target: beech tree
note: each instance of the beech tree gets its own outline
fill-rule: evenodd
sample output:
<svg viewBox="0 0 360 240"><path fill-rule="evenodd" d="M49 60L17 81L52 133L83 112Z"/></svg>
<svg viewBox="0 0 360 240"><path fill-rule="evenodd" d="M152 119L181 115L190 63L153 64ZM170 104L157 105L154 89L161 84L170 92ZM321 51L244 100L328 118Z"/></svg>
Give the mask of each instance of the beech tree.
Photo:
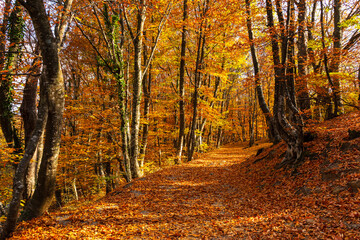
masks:
<svg viewBox="0 0 360 240"><path fill-rule="evenodd" d="M24 156L18 165L14 178L13 189L13 197L11 201L5 226L0 238L6 238L14 231L18 217L20 205L24 189L24 182L26 170L33 155L43 132L45 136L44 141L44 145L38 180L34 194L26 206L23 215L22 219L30 219L41 215L47 210L51 203L55 192L55 184L60 143L64 104L64 85L59 56L59 49L69 16L68 14L72 4L72 0L66 1L55 32L53 33L45 7L42 0L26 1L18 1L25 7L32 20L39 43L43 60L43 68L40 80L40 98L38 118L31 138L25 150Z"/></svg>
<svg viewBox="0 0 360 240"><path fill-rule="evenodd" d="M285 157L280 165L295 165L300 163L303 159L303 121L296 104L296 98L294 94L294 86L290 81L286 79L287 74L291 74L288 67L292 62L292 56L288 53L289 41L294 36L288 36L286 30L290 26L285 26L285 20L282 11L281 1L275 0L277 16L279 21L280 43L281 48L279 47L273 15L273 5L271 0L266 0L267 24L269 29L272 52L272 57L274 69L275 86L273 111L277 129L281 137L287 144L287 149ZM292 17L292 10L289 4L287 15L288 19ZM290 116L288 118L285 113L287 107L290 112ZM287 2L290 4L291 0Z"/></svg>
<svg viewBox="0 0 360 240"><path fill-rule="evenodd" d="M186 45L187 29L186 22L188 18L188 9L187 0L183 0L183 23L181 39L181 50L180 57L179 80L179 99L180 97L179 104L179 134L177 142L178 154L177 163L180 163L182 160L182 154L185 136L185 114L184 103L185 105L184 96L184 91L185 71L185 67Z"/></svg>
<svg viewBox="0 0 360 240"><path fill-rule="evenodd" d="M255 83L255 88L260 107L266 119L267 124L268 128L268 132L270 140L274 143L278 143L281 139L275 124L274 118L265 100L260 80L260 76L259 65L257 58L254 40L252 28L251 15L250 4L250 0L246 0L245 3L246 3L247 25L248 34L249 38L251 55L253 64Z"/></svg>

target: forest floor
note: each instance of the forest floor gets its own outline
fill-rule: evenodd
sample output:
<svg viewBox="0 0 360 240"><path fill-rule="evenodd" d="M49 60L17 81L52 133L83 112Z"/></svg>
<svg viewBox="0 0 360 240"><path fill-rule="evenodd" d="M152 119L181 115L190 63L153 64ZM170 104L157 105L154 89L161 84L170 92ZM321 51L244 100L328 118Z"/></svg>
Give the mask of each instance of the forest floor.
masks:
<svg viewBox="0 0 360 240"><path fill-rule="evenodd" d="M306 151L305 162L295 170L291 168L275 169L284 154L286 147L284 143L274 145L261 142L249 149L245 143L229 145L202 155L194 161L167 168L137 180L118 189L99 200L71 209L59 210L28 222L21 223L12 239L360 239L360 154L360 138L348 132L349 129L360 131L360 111L316 125L309 124L309 129L315 138L305 143ZM262 152L255 156L260 148L264 148Z"/></svg>

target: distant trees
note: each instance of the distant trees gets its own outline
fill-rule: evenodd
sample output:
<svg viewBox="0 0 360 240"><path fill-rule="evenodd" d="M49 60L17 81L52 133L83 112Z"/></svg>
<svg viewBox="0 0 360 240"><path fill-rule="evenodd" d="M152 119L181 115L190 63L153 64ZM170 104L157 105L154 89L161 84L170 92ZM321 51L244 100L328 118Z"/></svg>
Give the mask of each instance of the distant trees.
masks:
<svg viewBox="0 0 360 240"><path fill-rule="evenodd" d="M290 0L285 2L268 0L266 4L266 9L268 38L261 41L271 43L271 53L274 84L274 102L273 106L274 124L270 124L272 116L264 100L259 79L259 66L256 56L255 42L253 36L251 14L252 5L249 1L245 1L246 11L248 16L247 25L249 40L259 104L267 120L270 134L273 126L282 138L288 145L288 152L282 164L296 164L302 161L302 145L303 119L313 118L328 119L338 115L341 111L342 101L341 84L341 76L346 76L340 73L341 59L346 52L341 47L341 42L344 37L342 33L346 28L341 19L343 15L353 16L354 11L358 11L359 5L341 12L341 1L313 1L311 6L304 1L297 2ZM357 34L348 30L348 44L352 45L354 38L357 39ZM325 34L332 31L331 39ZM324 12L325 4L330 11ZM315 27L316 19L320 24ZM312 64L313 70L309 69Z"/></svg>

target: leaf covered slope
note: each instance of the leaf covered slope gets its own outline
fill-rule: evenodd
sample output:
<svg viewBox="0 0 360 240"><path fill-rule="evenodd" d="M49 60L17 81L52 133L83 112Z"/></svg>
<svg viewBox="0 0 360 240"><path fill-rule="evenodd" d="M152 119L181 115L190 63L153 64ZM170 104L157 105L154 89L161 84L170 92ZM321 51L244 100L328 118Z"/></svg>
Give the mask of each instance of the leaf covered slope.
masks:
<svg viewBox="0 0 360 240"><path fill-rule="evenodd" d="M137 180L120 188L98 201L79 207L75 210L59 211L51 213L46 216L22 223L13 237L15 239L118 239L126 238L134 239L214 239L239 239L244 237L251 239L277 239L281 238L294 239L314 238L319 239L360 239L360 216L358 187L360 174L360 138L349 137L349 129L360 131L360 112L355 112L318 125L313 124L309 130L315 138L305 143L306 151L305 162L296 169L275 169L287 147L283 143L273 146L267 143L259 143L256 147L247 148L245 144L230 145L203 155L198 159L189 163L165 169ZM258 156L254 156L260 148L265 148Z"/></svg>

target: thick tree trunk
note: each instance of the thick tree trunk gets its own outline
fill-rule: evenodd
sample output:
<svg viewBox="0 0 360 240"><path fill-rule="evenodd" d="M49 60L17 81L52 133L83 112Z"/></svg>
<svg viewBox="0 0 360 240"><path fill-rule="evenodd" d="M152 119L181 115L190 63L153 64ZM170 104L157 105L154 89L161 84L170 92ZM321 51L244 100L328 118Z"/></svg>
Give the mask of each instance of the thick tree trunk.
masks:
<svg viewBox="0 0 360 240"><path fill-rule="evenodd" d="M3 134L7 143L9 147L13 147L13 130L11 121L8 121L11 112L11 108L7 102L9 91L9 84L6 75L0 75L1 79L0 84L0 123ZM9 17L11 10L11 0L6 0L5 5L3 11L3 18L0 36L0 68L1 70L5 69L6 51L6 45L7 29Z"/></svg>
<svg viewBox="0 0 360 240"><path fill-rule="evenodd" d="M21 105L20 110L24 125L25 141L25 149L29 141L35 128L37 117L36 101L38 81L38 77L30 75L31 76L27 77L23 93L23 100ZM37 155L35 152L33 159L30 161L25 179L25 190L24 199L30 199L33 194L35 187L37 172ZM36 62L40 59L36 58L33 62L31 69L28 71L32 74L36 75L40 73L40 65ZM35 53L40 53L36 49Z"/></svg>
<svg viewBox="0 0 360 240"><path fill-rule="evenodd" d="M31 138L25 150L24 156L18 165L14 178L13 183L13 192L5 225L0 235L0 239L6 239L15 229L18 218L20 207L20 201L22 200L24 189L24 181L26 170L31 159L32 159L37 147L38 143L41 138L45 125L47 121L47 108L46 103L44 98L40 98L39 111L37 122ZM41 91L45 91L42 88Z"/></svg>
<svg viewBox="0 0 360 240"><path fill-rule="evenodd" d="M106 181L105 179L106 185L106 194L110 193L112 190L112 181L111 177L112 175L111 162L109 161L105 162L102 164L105 165L105 177Z"/></svg>
<svg viewBox="0 0 360 240"><path fill-rule="evenodd" d="M30 219L41 215L47 210L51 203L55 192L55 186L58 158L60 148L61 134L64 106L64 84L58 51L57 38L53 35L48 17L46 13L44 5L41 0L34 0L23 4L28 11L33 23L38 40L43 60L42 85L44 89L42 98L46 98L46 102L48 110L47 115L47 121L45 129L45 133L43 154L40 166L37 186L33 196L26 207L24 213L24 219Z"/></svg>
<svg viewBox="0 0 360 240"><path fill-rule="evenodd" d="M286 67L284 64L286 62L288 51L288 40L292 41L291 36L281 36L282 54L282 60L280 63L280 51L277 40L273 17L273 10L271 0L266 0L266 6L268 26L270 31L270 35L274 68L275 76L274 111L274 116L278 131L281 137L287 144L287 153L281 164L282 165L290 165L295 166L303 160L303 125L301 115L300 115L295 103L295 99L291 97L286 81ZM281 7L278 0L277 1L277 8L280 26L281 28L285 27L282 17ZM285 112L285 107L288 107L290 111L290 117L292 124L287 118ZM291 17L291 9L289 8L287 16ZM286 32L281 31L283 35Z"/></svg>
<svg viewBox="0 0 360 240"><path fill-rule="evenodd" d="M294 40L295 32L295 20L294 22L295 17L294 15L295 9L293 0L291 0L287 2L289 3L288 10L288 30L287 35L288 35L287 58L287 62L285 72L286 70L286 76L287 80L286 84L289 100L293 105L297 107L296 99L295 82L296 67L295 58L295 38ZM288 110L291 111L291 109Z"/></svg>

